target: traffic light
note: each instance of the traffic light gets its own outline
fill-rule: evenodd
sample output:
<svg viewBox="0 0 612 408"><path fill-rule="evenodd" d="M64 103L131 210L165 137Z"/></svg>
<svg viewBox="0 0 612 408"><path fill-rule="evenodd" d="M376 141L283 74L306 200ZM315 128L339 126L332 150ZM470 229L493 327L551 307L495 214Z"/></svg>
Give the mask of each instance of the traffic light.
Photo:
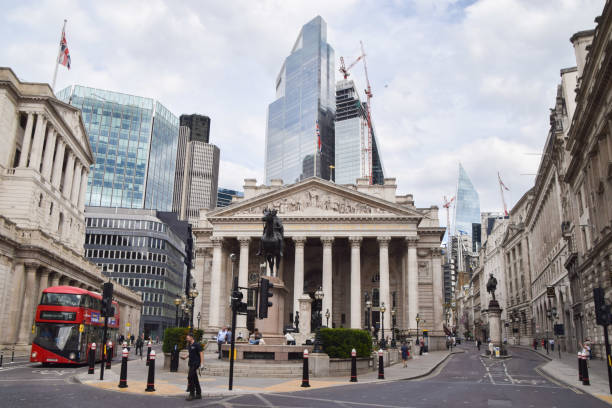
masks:
<svg viewBox="0 0 612 408"><path fill-rule="evenodd" d="M593 289L593 294L595 310L596 320L596 324L606 326L610 324L610 306L605 303L605 296L604 289L600 287Z"/></svg>
<svg viewBox="0 0 612 408"><path fill-rule="evenodd" d="M101 315L105 317L114 317L114 308L112 305L113 289L113 285L110 281L103 284L103 290L101 306Z"/></svg>
<svg viewBox="0 0 612 408"><path fill-rule="evenodd" d="M273 284L268 281L270 280L261 277L260 282L259 304L258 313L258 318L263 319L268 317L268 308L273 305L269 300L273 295L271 289L273 288Z"/></svg>

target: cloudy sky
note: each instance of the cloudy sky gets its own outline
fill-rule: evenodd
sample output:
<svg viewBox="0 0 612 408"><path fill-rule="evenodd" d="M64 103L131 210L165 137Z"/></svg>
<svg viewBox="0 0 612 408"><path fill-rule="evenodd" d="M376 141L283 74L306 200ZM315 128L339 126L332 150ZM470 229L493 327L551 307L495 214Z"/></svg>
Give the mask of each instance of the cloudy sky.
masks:
<svg viewBox="0 0 612 408"><path fill-rule="evenodd" d="M60 66L56 90L74 83L155 98L176 114L196 112L211 116L211 141L221 148L220 186L240 189L244 178L254 177L263 182L264 146L267 106L275 98L274 83L281 64L290 51L302 25L319 14L328 22L328 42L334 47L337 59L343 55L348 62L359 55L359 39L364 42L373 94L373 115L387 175L397 178L400 194L413 193L418 206L441 205L443 195L454 195L459 161L464 166L480 194L482 211L501 211L497 174L498 170L509 189L507 200L512 206L532 184L548 129L548 109L553 106L560 69L576 65L569 37L576 31L594 28L594 18L601 13L605 0L413 0L339 1L319 0L297 1L276 0L162 1L14 1L0 0L0 66L10 66L23 81L51 82L63 19L67 18L67 39L73 63L70 72ZM364 85L362 65L355 67L353 77L362 89Z"/></svg>

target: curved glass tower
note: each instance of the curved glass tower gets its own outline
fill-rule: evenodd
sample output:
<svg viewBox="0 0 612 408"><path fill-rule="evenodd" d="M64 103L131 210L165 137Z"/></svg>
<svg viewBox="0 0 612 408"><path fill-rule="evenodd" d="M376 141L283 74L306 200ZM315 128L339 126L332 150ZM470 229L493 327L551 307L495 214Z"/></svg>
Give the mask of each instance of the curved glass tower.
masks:
<svg viewBox="0 0 612 408"><path fill-rule="evenodd" d="M472 235L472 223L480 223L480 209L479 196L477 192L463 167L459 163L459 175L458 179L455 212L455 218L454 235Z"/></svg>
<svg viewBox="0 0 612 408"><path fill-rule="evenodd" d="M335 63L334 50L326 41L326 22L318 15L302 27L291 53L285 60L276 81L276 100L268 106L265 161L265 178L267 184L272 179L282 179L287 185L312 176L330 179L330 165L334 164L335 155L334 144L335 90ZM319 147L317 132L321 142Z"/></svg>

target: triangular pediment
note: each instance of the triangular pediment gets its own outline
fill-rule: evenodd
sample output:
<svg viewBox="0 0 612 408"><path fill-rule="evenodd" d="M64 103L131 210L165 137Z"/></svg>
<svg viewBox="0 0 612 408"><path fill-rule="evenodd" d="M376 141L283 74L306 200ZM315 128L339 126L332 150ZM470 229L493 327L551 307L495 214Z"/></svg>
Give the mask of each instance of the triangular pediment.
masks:
<svg viewBox="0 0 612 408"><path fill-rule="evenodd" d="M226 207L212 211L207 214L207 218L226 217L247 217L260 216L265 208L276 209L279 216L291 217L362 216L401 216L421 219L424 215L417 211L334 183L316 178L311 178L295 184L282 187L278 189Z"/></svg>
<svg viewBox="0 0 612 408"><path fill-rule="evenodd" d="M49 99L52 107L62 120L64 126L68 127L71 133L77 140L80 145L86 150L86 154L90 156L93 162L93 155L80 110L70 105L54 99Z"/></svg>

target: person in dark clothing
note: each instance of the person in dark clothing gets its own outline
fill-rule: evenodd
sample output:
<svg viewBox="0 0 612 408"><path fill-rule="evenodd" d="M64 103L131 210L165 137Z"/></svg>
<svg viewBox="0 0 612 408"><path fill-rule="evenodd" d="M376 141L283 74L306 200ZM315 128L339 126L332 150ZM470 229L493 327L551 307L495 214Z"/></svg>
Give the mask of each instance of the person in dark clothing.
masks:
<svg viewBox="0 0 612 408"><path fill-rule="evenodd" d="M189 366L188 379L188 386L189 396L185 399L188 401L195 399L201 399L201 388L199 383L197 371L203 360L203 351L199 343L195 342L193 334L189 333L187 337L189 355L188 368ZM183 359L188 358L185 355Z"/></svg>
<svg viewBox="0 0 612 408"><path fill-rule="evenodd" d="M480 352L481 346L481 340L479 339L477 339L477 348Z"/></svg>
<svg viewBox="0 0 612 408"><path fill-rule="evenodd" d="M401 355L404 369L405 368L407 367L407 361L409 354L409 349L407 344L405 341L402 343L401 350Z"/></svg>
<svg viewBox="0 0 612 408"><path fill-rule="evenodd" d="M144 342L143 338L140 335L136 341L135 348L135 354L138 355L140 354L140 358L142 359L142 357Z"/></svg>

